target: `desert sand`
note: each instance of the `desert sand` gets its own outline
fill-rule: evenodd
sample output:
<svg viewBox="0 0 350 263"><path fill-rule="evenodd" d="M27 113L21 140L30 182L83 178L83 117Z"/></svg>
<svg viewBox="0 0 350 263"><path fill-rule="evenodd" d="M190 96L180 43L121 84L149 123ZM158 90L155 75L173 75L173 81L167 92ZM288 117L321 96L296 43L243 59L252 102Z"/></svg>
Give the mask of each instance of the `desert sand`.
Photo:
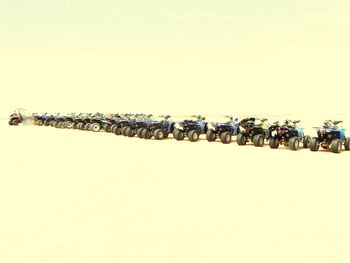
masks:
<svg viewBox="0 0 350 263"><path fill-rule="evenodd" d="M338 154L321 151L314 153L305 148L295 152L281 148L273 151L270 147L239 146L234 142L226 146L219 142L208 143L204 137L197 143L186 141L178 142L172 139L160 141L129 138L112 134L57 129L50 127L25 126L9 127L6 121L1 121L0 232L0 262L43 262L98 262L103 254L103 262L269 262L349 262L350 227L349 196L349 151Z"/></svg>

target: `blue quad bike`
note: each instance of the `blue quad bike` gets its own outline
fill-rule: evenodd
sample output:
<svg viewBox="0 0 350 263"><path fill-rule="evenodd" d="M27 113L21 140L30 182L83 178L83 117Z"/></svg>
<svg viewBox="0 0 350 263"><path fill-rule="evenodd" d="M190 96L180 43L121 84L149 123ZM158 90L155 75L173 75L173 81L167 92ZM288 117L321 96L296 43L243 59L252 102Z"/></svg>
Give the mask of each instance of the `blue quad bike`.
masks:
<svg viewBox="0 0 350 263"><path fill-rule="evenodd" d="M111 132L115 134L116 135L121 135L128 136L128 132L129 125L132 125L132 123L135 119L135 115L133 114L114 114L110 121L111 122L111 126L110 128Z"/></svg>
<svg viewBox="0 0 350 263"><path fill-rule="evenodd" d="M339 153L342 149L343 144L345 151L349 151L350 145L350 138L345 136L345 130L337 125L343 122L341 121L337 121L325 120L323 127L314 127L317 133L317 137L314 137L310 139L309 147L311 151L318 151L320 146L326 150L330 148L333 153Z"/></svg>
<svg viewBox="0 0 350 263"><path fill-rule="evenodd" d="M152 115L141 114L137 114L131 119L130 119L126 127L124 128L122 128L122 134L129 137L135 137L135 135L139 136L140 138L140 129L142 129L145 125L148 122L152 121Z"/></svg>
<svg viewBox="0 0 350 263"><path fill-rule="evenodd" d="M169 115L164 115L160 116L163 119L159 120L149 120L144 122L143 127L139 128L137 132L138 137L146 139L151 139L153 135L156 140L162 140L166 138L168 138L169 134L173 133L173 132L175 128L175 124L176 123L169 119L172 117Z"/></svg>
<svg viewBox="0 0 350 263"><path fill-rule="evenodd" d="M188 141L194 142L198 141L199 138L201 134L206 134L208 130L208 122L205 122L206 117L199 115L193 115L195 116L190 116L194 118L195 119L187 119L182 121L175 124L175 128L173 131L173 135L175 139L179 141L184 140L185 136L186 137L190 140Z"/></svg>
<svg viewBox="0 0 350 263"><path fill-rule="evenodd" d="M252 142L256 147L260 147L264 146L265 138L267 141L269 134L269 126L266 118L262 119L257 118L253 117L249 117L241 120L239 123L241 130L237 137L236 141L238 145L246 145L247 142Z"/></svg>
<svg viewBox="0 0 350 263"><path fill-rule="evenodd" d="M220 138L221 142L225 144L229 144L232 140L232 136L235 136L240 133L238 118L235 118L235 119L231 116L224 116L229 119L229 121L222 123L217 122L213 122L208 124L208 129L206 133L206 137L208 142L212 142L216 140L218 138Z"/></svg>
<svg viewBox="0 0 350 263"><path fill-rule="evenodd" d="M269 135L268 139L270 148L277 149L279 145L283 145L291 150L298 150L301 142L303 143L303 148L308 148L310 141L311 137L304 134L304 129L300 127L296 127L299 122L300 124L300 120L295 120L293 121L289 120L285 120L282 126L279 122L275 122L269 126Z"/></svg>

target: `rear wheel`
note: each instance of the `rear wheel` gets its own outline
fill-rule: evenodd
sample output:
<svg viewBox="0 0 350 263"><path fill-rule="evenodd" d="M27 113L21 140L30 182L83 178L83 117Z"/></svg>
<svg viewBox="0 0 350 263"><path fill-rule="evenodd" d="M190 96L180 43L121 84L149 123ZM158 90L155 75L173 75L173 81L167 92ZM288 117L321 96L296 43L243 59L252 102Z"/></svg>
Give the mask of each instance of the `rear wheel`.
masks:
<svg viewBox="0 0 350 263"><path fill-rule="evenodd" d="M165 134L163 130L162 129L158 129L154 131L154 136L156 140L163 140L165 136L164 136Z"/></svg>
<svg viewBox="0 0 350 263"><path fill-rule="evenodd" d="M143 128L138 128L136 132L137 136L141 138L142 135L141 135Z"/></svg>
<svg viewBox="0 0 350 263"><path fill-rule="evenodd" d="M280 139L273 137L269 139L269 144L270 148L275 149L277 149L279 146L279 140Z"/></svg>
<svg viewBox="0 0 350 263"><path fill-rule="evenodd" d="M341 140L337 139L333 139L331 143L331 148L332 152L336 153L340 153L342 147L342 143Z"/></svg>
<svg viewBox="0 0 350 263"><path fill-rule="evenodd" d="M191 130L193 131L189 131L188 136L188 137L191 142L195 142L198 141L199 137L199 132L195 130Z"/></svg>
<svg viewBox="0 0 350 263"><path fill-rule="evenodd" d="M309 145L311 137L307 135L307 136L304 137L303 142L303 147L305 148L309 148Z"/></svg>
<svg viewBox="0 0 350 263"><path fill-rule="evenodd" d="M253 140L253 144L257 147L262 147L264 144L264 136L261 134L256 134L258 135L254 135Z"/></svg>
<svg viewBox="0 0 350 263"><path fill-rule="evenodd" d="M232 136L230 132L223 132L220 136L220 138L221 142L225 144L229 144L231 142Z"/></svg>
<svg viewBox="0 0 350 263"><path fill-rule="evenodd" d="M289 144L289 148L292 150L297 150L299 147L299 139L296 137L292 137L291 139L290 137L288 144Z"/></svg>
<svg viewBox="0 0 350 263"><path fill-rule="evenodd" d="M126 136L128 134L126 132L129 127L127 126L125 126L121 128L121 131L122 135Z"/></svg>
<svg viewBox="0 0 350 263"><path fill-rule="evenodd" d="M311 138L309 141L309 147L311 151L318 151L320 146L320 145L317 138Z"/></svg>
<svg viewBox="0 0 350 263"><path fill-rule="evenodd" d="M38 120L37 123L38 126L41 126L45 123L41 120Z"/></svg>
<svg viewBox="0 0 350 263"><path fill-rule="evenodd" d="M209 129L206 134L206 138L208 142L211 142L216 140L216 134L214 130L213 129Z"/></svg>
<svg viewBox="0 0 350 263"><path fill-rule="evenodd" d="M19 123L20 122L16 119L12 119L11 121L10 119L9 125L12 125L17 126Z"/></svg>
<svg viewBox="0 0 350 263"><path fill-rule="evenodd" d="M350 137L349 137L345 139L345 141L344 145L345 151L349 151L350 149Z"/></svg>
<svg viewBox="0 0 350 263"><path fill-rule="evenodd" d="M244 134L240 133L237 135L237 137L236 141L238 145L246 145L247 141L247 138Z"/></svg>

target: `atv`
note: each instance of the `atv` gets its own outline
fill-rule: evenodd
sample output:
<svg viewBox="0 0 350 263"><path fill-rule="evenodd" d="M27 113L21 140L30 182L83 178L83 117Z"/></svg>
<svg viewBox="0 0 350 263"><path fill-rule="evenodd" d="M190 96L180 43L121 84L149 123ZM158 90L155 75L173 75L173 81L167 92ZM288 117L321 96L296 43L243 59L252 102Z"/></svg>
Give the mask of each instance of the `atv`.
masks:
<svg viewBox="0 0 350 263"><path fill-rule="evenodd" d="M221 142L225 144L229 144L231 142L232 136L236 135L240 133L239 123L238 122L238 118L235 118L235 119L231 116L224 116L229 119L229 121L224 123L214 122L208 124L208 129L206 133L206 137L209 142L213 142L214 141L218 138L220 138Z"/></svg>
<svg viewBox="0 0 350 263"><path fill-rule="evenodd" d="M193 142L199 141L198 140L201 134L206 134L208 129L208 122L205 122L206 117L199 115L193 115L195 116L190 116L194 118L195 119L187 119L182 121L175 124L175 128L173 131L173 135L175 139L179 141L184 139L186 135L190 141Z"/></svg>
<svg viewBox="0 0 350 263"><path fill-rule="evenodd" d="M267 119L262 119L251 117L243 119L239 122L239 126L244 129L237 135L237 141L236 141L238 145L246 145L247 142L251 141L254 145L258 147L262 147L266 138L267 140L269 135L268 124L266 123Z"/></svg>
<svg viewBox="0 0 350 263"><path fill-rule="evenodd" d="M111 123L110 121L106 119L105 115L101 113L95 113L90 120L90 124L88 124L88 130L91 130L95 132L99 132L101 130L105 130L110 129Z"/></svg>
<svg viewBox="0 0 350 263"><path fill-rule="evenodd" d="M122 128L122 134L129 137L133 137L137 134L140 138L142 136L140 131L148 124L146 123L152 122L152 115L141 114L137 114L130 118L130 119L126 125Z"/></svg>
<svg viewBox="0 0 350 263"><path fill-rule="evenodd" d="M344 129L337 125L343 122L341 121L337 121L325 120L323 127L314 127L317 132L317 136L310 139L309 147L311 151L318 151L320 146L324 149L328 149L331 148L331 151L335 153L339 153L342 148L343 143L345 151L349 151L350 147L350 138L345 136L345 129Z"/></svg>
<svg viewBox="0 0 350 263"><path fill-rule="evenodd" d="M115 116L114 114L112 121L111 119L111 124L112 124L110 128L112 133L116 134L117 135L122 135L127 136L127 129L129 126L130 122L134 119L134 115L132 114L120 114L122 115L117 114Z"/></svg>
<svg viewBox="0 0 350 263"><path fill-rule="evenodd" d="M138 129L137 128L137 133L138 137L146 139L151 139L153 135L156 140L162 140L166 138L168 138L169 133L173 133L175 124L174 122L170 120L171 115L164 115L160 116L163 119L159 120L148 120L144 121L144 126Z"/></svg>
<svg viewBox="0 0 350 263"><path fill-rule="evenodd" d="M29 112L23 109L19 108L18 107L10 116L9 125L14 126L16 126L21 123L26 124L31 123L34 121L34 117L33 116L29 114Z"/></svg>
<svg viewBox="0 0 350 263"><path fill-rule="evenodd" d="M297 127L297 124L300 123L300 120L293 121L289 120L285 120L285 121L281 126L278 121L273 123L269 128L269 135L268 139L270 148L274 149L278 148L280 144L290 148L290 150L297 150L299 147L301 141L305 149L309 147L310 136L304 136L304 128Z"/></svg>
<svg viewBox="0 0 350 263"><path fill-rule="evenodd" d="M36 125L41 126L43 126L48 119L49 117L48 113L47 112L43 114L39 114L35 117L35 121Z"/></svg>

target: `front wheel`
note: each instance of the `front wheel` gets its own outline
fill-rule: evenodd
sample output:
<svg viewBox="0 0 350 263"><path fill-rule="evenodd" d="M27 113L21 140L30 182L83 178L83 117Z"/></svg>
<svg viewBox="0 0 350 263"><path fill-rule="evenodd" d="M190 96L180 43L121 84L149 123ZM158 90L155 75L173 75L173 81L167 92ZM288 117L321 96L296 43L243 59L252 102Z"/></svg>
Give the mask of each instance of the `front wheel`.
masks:
<svg viewBox="0 0 350 263"><path fill-rule="evenodd" d="M264 136L261 134L256 134L258 135L254 135L253 140L253 144L257 147L262 147L264 144Z"/></svg>
<svg viewBox="0 0 350 263"><path fill-rule="evenodd" d="M277 149L279 146L279 139L274 137L271 137L269 140L269 144L270 148L275 149Z"/></svg>
<svg viewBox="0 0 350 263"><path fill-rule="evenodd" d="M340 153L342 145L342 144L341 140L337 139L333 139L331 143L331 148L332 152L336 153Z"/></svg>
<svg viewBox="0 0 350 263"><path fill-rule="evenodd" d="M225 144L229 144L231 142L232 136L230 132L223 132L220 136L220 138L221 142Z"/></svg>
<svg viewBox="0 0 350 263"><path fill-rule="evenodd" d="M189 130L188 137L191 142L195 142L198 141L199 137L199 135L198 131L194 130L190 131Z"/></svg>
<svg viewBox="0 0 350 263"><path fill-rule="evenodd" d="M320 145L317 138L311 138L309 141L309 149L312 151L318 151L320 146Z"/></svg>
<svg viewBox="0 0 350 263"><path fill-rule="evenodd" d="M299 147L299 139L297 137L293 137L291 138L290 138L288 143L289 145L290 150L297 150Z"/></svg>
<svg viewBox="0 0 350 263"><path fill-rule="evenodd" d="M237 135L237 137L236 141L238 145L246 145L247 141L247 138L244 134L240 133Z"/></svg>

